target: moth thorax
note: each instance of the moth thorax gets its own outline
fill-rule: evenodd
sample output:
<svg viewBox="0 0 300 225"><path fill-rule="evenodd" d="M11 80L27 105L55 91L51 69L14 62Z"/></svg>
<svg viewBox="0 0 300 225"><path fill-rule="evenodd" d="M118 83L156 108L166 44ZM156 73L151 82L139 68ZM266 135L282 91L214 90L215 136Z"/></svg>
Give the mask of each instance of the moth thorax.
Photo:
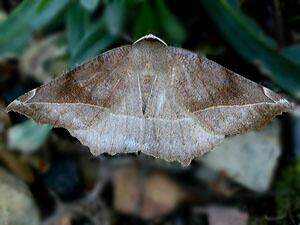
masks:
<svg viewBox="0 0 300 225"><path fill-rule="evenodd" d="M144 93L148 95L150 91L152 86L155 79L155 77L150 73L145 75L144 75L141 80L142 82L141 81L142 90Z"/></svg>
<svg viewBox="0 0 300 225"><path fill-rule="evenodd" d="M151 73L146 73L148 74L144 74L141 78L140 84L143 106L143 112L145 111L147 106L148 100L150 97L152 93L154 85L155 80L155 76Z"/></svg>
<svg viewBox="0 0 300 225"><path fill-rule="evenodd" d="M167 44L161 39L152 34L147 34L149 35L146 35L142 37L133 43L133 45L134 45L141 42L145 41L156 42L164 45L167 46Z"/></svg>

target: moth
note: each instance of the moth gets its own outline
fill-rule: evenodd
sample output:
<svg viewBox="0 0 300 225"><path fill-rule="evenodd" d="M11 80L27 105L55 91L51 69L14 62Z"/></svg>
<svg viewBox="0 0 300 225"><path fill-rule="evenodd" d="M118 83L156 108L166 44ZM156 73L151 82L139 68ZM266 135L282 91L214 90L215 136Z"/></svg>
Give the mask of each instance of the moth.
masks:
<svg viewBox="0 0 300 225"><path fill-rule="evenodd" d="M214 62L182 48L170 47L162 40L151 34L139 39L131 45L127 45L112 49L81 65L52 81L28 92L12 102L7 108L8 112L12 110L23 114L40 123L46 123L65 128L84 145L88 146L92 154L96 156L105 152L113 155L117 153L134 153L140 151L145 154L171 161L178 161L184 165L188 165L193 158L201 156L219 144L226 136L242 133L265 126L274 116L293 109L293 104L281 96L262 86L242 77Z"/></svg>

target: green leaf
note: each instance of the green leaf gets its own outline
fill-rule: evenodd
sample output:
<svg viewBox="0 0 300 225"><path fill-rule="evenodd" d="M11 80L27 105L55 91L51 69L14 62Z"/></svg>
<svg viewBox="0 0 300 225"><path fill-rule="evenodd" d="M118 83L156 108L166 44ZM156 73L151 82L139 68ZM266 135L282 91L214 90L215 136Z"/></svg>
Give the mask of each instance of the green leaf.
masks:
<svg viewBox="0 0 300 225"><path fill-rule="evenodd" d="M100 1L98 0L80 0L80 3L82 6L83 7L87 10L92 12L93 11L95 10L98 5Z"/></svg>
<svg viewBox="0 0 300 225"><path fill-rule="evenodd" d="M32 16L33 10L33 8L36 4L37 0L35 1L29 0L25 0L16 7L12 13L10 13L8 17L1 23L0 22L1 37L10 33L12 33L12 30L22 27L23 25L27 25L28 17Z"/></svg>
<svg viewBox="0 0 300 225"><path fill-rule="evenodd" d="M240 5L240 0L227 0L228 2L231 6L237 8L235 9L239 9Z"/></svg>
<svg viewBox="0 0 300 225"><path fill-rule="evenodd" d="M153 10L150 4L149 5L149 1L145 0L142 4L142 6L139 14L137 17L136 23L135 24L133 33L134 39L137 39L147 34L151 33L155 33L156 29L156 25L155 16L153 12Z"/></svg>
<svg viewBox="0 0 300 225"><path fill-rule="evenodd" d="M88 18L88 13L82 8L80 4L74 3L68 8L67 17L67 31L68 47L72 57L76 48L80 41L83 37L85 33L85 29Z"/></svg>
<svg viewBox="0 0 300 225"><path fill-rule="evenodd" d="M101 37L98 41L92 44L89 48L82 52L81 53L76 59L75 57L75 62L83 62L99 54L105 50L111 45L114 43L115 39L115 38L110 35L106 34L105 35Z"/></svg>
<svg viewBox="0 0 300 225"><path fill-rule="evenodd" d="M69 2L69 0L51 0L49 3L47 0L43 0L36 5L35 10L35 17L34 17L31 22L31 26L35 29L34 30L40 29L50 23L55 18L68 6Z"/></svg>
<svg viewBox="0 0 300 225"><path fill-rule="evenodd" d="M23 29L19 29L17 33L21 33L21 35L12 36L0 37L0 58L10 57L12 56L16 56L22 52L26 46L30 43L31 39L31 35L25 27Z"/></svg>
<svg viewBox="0 0 300 225"><path fill-rule="evenodd" d="M40 0L37 5L36 8L36 13L40 13L42 11L50 4L52 0Z"/></svg>
<svg viewBox="0 0 300 225"><path fill-rule="evenodd" d="M123 27L123 23L125 19L126 9L125 0L114 0L107 3L104 13L104 20L106 27L110 34L114 36L119 35Z"/></svg>
<svg viewBox="0 0 300 225"><path fill-rule="evenodd" d="M31 29L29 25L29 21L33 18L34 12L34 8L37 2L38 1L32 0L24 0L0 25L0 57L4 57L17 54L22 51L27 44L31 41Z"/></svg>
<svg viewBox="0 0 300 225"><path fill-rule="evenodd" d="M155 1L156 5L156 10L158 13L158 18L160 22L162 29L173 43L176 45L181 45L184 40L185 40L187 35L185 29L172 13L167 7L164 1L165 0L157 0Z"/></svg>
<svg viewBox="0 0 300 225"><path fill-rule="evenodd" d="M0 24L0 57L4 57L13 55L18 55L27 47L31 40L32 32L45 26L49 23L55 18L65 9L68 4L69 0L51 0L53 1L45 0L24 0L8 17L5 21Z"/></svg>
<svg viewBox="0 0 300 225"><path fill-rule="evenodd" d="M49 135L51 130L51 126L38 124L32 121L32 120L28 120L20 124L14 126L9 129L8 134L8 144L9 148L19 150L23 152L30 153L36 150L42 146L45 142L47 139Z"/></svg>
<svg viewBox="0 0 300 225"><path fill-rule="evenodd" d="M243 14L242 11L232 4L232 1L220 0L202 0L201 2L211 18L216 24L226 40L231 44L240 55L250 62L256 65L276 83L284 89L294 95L300 97L300 65L280 51L276 51L277 47L275 42L270 38L263 34L262 30L257 26L255 22Z"/></svg>
<svg viewBox="0 0 300 225"><path fill-rule="evenodd" d="M72 58L70 63L71 67L79 63L81 63L89 58L96 56L98 54L109 47L115 40L115 38L110 35L109 36L106 32L105 27L103 20L99 20L93 27L83 38L78 45L74 52L74 56Z"/></svg>
<svg viewBox="0 0 300 225"><path fill-rule="evenodd" d="M300 44L297 44L281 49L281 53L291 60L292 61L296 62L295 63L300 65Z"/></svg>
<svg viewBox="0 0 300 225"><path fill-rule="evenodd" d="M300 15L296 15L296 16L291 17L288 21L292 23L294 23L295 21L295 23L300 21Z"/></svg>

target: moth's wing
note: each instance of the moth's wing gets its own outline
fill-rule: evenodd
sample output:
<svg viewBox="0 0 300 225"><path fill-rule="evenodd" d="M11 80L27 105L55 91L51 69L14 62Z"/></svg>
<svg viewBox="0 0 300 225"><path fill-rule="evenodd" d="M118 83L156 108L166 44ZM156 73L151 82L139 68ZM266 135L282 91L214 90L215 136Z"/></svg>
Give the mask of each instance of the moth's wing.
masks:
<svg viewBox="0 0 300 225"><path fill-rule="evenodd" d="M113 154L120 152L135 152L140 150L142 138L143 125L143 121L140 119L142 115L142 103L139 97L138 77L133 75L132 59L128 56L132 48L131 46L124 46L109 51L82 65L53 81L29 92L20 97L9 105L7 109L22 113L40 123L46 123L65 128L83 144L89 147L92 153L96 155L106 152Z"/></svg>
<svg viewBox="0 0 300 225"><path fill-rule="evenodd" d="M267 124L275 116L293 108L292 104L279 95L264 87L238 75L235 73L212 61L186 50L172 47L168 48L170 64L173 64L172 75L172 85L178 96L189 112L193 113L203 128L215 134L219 134L230 135L245 132L251 129L255 129L260 128Z"/></svg>
<svg viewBox="0 0 300 225"><path fill-rule="evenodd" d="M77 67L73 70L48 83L37 88L23 95L11 103L7 108L8 111L13 110L32 118L39 123L47 123L59 127L63 127L71 130L76 129L86 129L92 127L97 120L101 119L116 102L120 101L122 95L125 90L126 82L126 78L120 69L125 62L126 57L132 46L124 46L116 48L104 53L89 61Z"/></svg>

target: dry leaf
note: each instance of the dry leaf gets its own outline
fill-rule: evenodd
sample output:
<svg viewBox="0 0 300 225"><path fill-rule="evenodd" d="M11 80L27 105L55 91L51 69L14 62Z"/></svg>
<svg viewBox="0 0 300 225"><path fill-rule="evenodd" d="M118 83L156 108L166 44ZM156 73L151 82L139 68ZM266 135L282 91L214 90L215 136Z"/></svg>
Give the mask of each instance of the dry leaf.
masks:
<svg viewBox="0 0 300 225"><path fill-rule="evenodd" d="M96 155L106 152L110 154L135 152L140 151L146 154L172 161L176 160L187 166L193 158L202 155L221 142L225 136L245 132L249 130L263 127L277 115L294 108L287 100L271 91L226 69L218 64L184 49L169 47L160 39L152 35L147 35L133 44L113 49L103 54L67 73L49 83L31 91L18 98L8 106L8 111L13 110L31 117L39 123L49 123L55 126L66 128Z"/></svg>
<svg viewBox="0 0 300 225"><path fill-rule="evenodd" d="M118 211L127 214L137 215L144 219L152 219L157 218L170 212L175 208L184 197L184 193L178 185L164 174L157 172L144 176L144 174L139 172L138 167L125 167L114 172L114 208Z"/></svg>
<svg viewBox="0 0 300 225"><path fill-rule="evenodd" d="M8 115L6 114L4 109L5 109L4 105L0 102L0 147L5 145L6 144L7 134L7 129L10 125L10 119Z"/></svg>
<svg viewBox="0 0 300 225"><path fill-rule="evenodd" d="M61 70L67 68L67 62L63 58L64 55L66 55L67 49L63 42L63 35L59 34L55 34L45 39L42 39L38 41L34 41L31 45L25 52L22 56L20 60L20 68L22 72L25 76L31 76L36 80L43 83L50 81L54 77L56 77L61 73L57 70Z"/></svg>
<svg viewBox="0 0 300 225"><path fill-rule="evenodd" d="M0 162L6 166L14 175L18 177L22 180L28 183L32 183L34 181L35 177L33 171L29 165L16 154L12 152L5 150L0 149Z"/></svg>

